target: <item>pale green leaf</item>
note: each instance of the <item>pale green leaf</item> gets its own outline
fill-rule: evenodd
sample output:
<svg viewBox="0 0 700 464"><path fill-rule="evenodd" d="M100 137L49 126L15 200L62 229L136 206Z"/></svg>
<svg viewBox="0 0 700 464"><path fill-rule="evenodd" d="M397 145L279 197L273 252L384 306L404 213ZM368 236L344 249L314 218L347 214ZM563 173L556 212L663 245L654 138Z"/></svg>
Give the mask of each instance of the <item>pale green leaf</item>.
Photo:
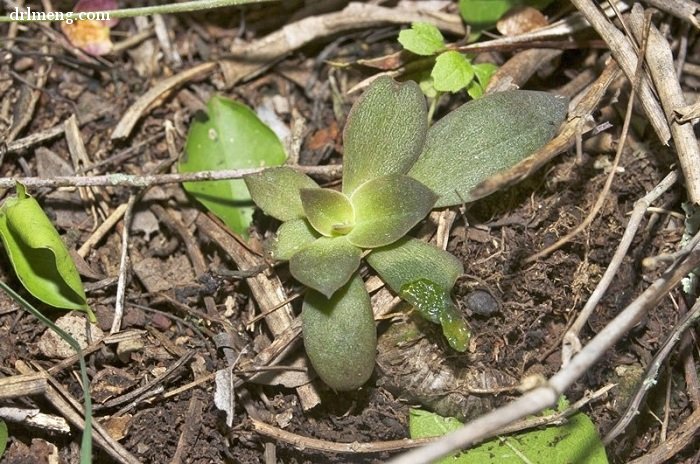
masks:
<svg viewBox="0 0 700 464"><path fill-rule="evenodd" d="M341 287L346 284L352 275L359 267L361 256L361 250L349 243L345 236L331 238L322 237L304 247L290 258L290 270L293 276L301 283L321 293L329 298Z"/></svg>
<svg viewBox="0 0 700 464"><path fill-rule="evenodd" d="M478 31L490 28L495 25L500 18L513 7L521 5L526 5L541 9L548 5L553 0L459 0L459 10L462 17L467 24L474 30Z"/></svg>
<svg viewBox="0 0 700 464"><path fill-rule="evenodd" d="M193 121L187 138L184 155L178 165L179 172L252 168L281 165L286 159L284 148L274 132L263 123L249 107L224 97L215 96L210 99L207 106L208 110L205 118L197 118ZM184 183L183 187L209 210L221 219L232 230L247 237L247 230L252 220L254 206L245 183L242 179Z"/></svg>
<svg viewBox="0 0 700 464"><path fill-rule="evenodd" d="M308 176L288 167L278 167L264 170L258 173L245 176L244 180L255 204L267 214L281 221L286 221L305 217L299 190L307 188L319 188L318 184Z"/></svg>
<svg viewBox="0 0 700 464"><path fill-rule="evenodd" d="M351 281L338 291L329 299L314 291L309 291L305 297L301 316L305 349L315 370L326 384L338 391L354 390L362 386L370 377L374 369L377 341L375 325L369 296L359 275L355 274Z"/></svg>
<svg viewBox="0 0 700 464"><path fill-rule="evenodd" d="M11 263L21 283L36 298L49 305L60 308L85 311L94 320L94 316L89 309L80 277L68 250L54 227L36 200L32 197L26 194L24 186L17 184L17 196L8 198L0 208L0 236Z"/></svg>
<svg viewBox="0 0 700 464"><path fill-rule="evenodd" d="M473 81L475 74L473 67L469 59L460 53L455 51L447 51L438 56L431 74L433 81L433 85L436 90L444 92L457 92L465 88Z"/></svg>
<svg viewBox="0 0 700 464"><path fill-rule="evenodd" d="M469 96L473 99L477 99L484 95L484 89L478 81L475 80L471 82L467 88L467 92Z"/></svg>
<svg viewBox="0 0 700 464"><path fill-rule="evenodd" d="M355 226L347 236L349 241L355 245L364 248L371 248L384 246L392 243L402 237L428 214L436 200L436 196L432 191L416 180L404 175L388 175L371 180L358 187L350 198L355 210Z"/></svg>
<svg viewBox="0 0 700 464"><path fill-rule="evenodd" d="M424 97L418 85L412 81L398 83L388 77L384 76L375 80L353 106L348 116L344 131L344 145L343 192L348 195L366 181L388 174L405 174L416 161L424 141L427 128L427 111Z"/></svg>
<svg viewBox="0 0 700 464"><path fill-rule="evenodd" d="M398 41L404 48L418 55L427 56L433 55L443 49L445 45L444 39L440 31L437 27L429 23L417 22L412 24L410 29L402 30L399 34Z"/></svg>
<svg viewBox="0 0 700 464"><path fill-rule="evenodd" d="M366 258L367 262L379 275L386 284L397 293L401 293L403 286L422 279L428 279L447 291L451 290L459 276L464 272L462 264L455 256L423 241L408 236L390 245L373 250Z"/></svg>
<svg viewBox="0 0 700 464"><path fill-rule="evenodd" d="M300 195L305 214L310 224L320 233L325 236L329 237L347 234L354 224L355 220L355 215L353 207L349 200L343 193L328 189L316 189L300 189Z"/></svg>
<svg viewBox="0 0 700 464"><path fill-rule="evenodd" d="M470 195L471 190L478 184L498 172L513 166L549 141L556 133L567 112L568 99L543 92L517 90L492 94L468 102L438 121L429 131L422 154L409 174L427 186L440 196L435 207L451 206L479 199Z"/></svg>
<svg viewBox="0 0 700 464"><path fill-rule="evenodd" d="M475 64L473 66L474 72L476 76L476 80L480 83L483 88L486 88L491 78L496 72L498 68L495 64L487 62L483 63Z"/></svg>
<svg viewBox="0 0 700 464"><path fill-rule="evenodd" d="M528 462L535 464L565 463L586 464L608 464L607 456L594 424L584 413L578 413L568 418L566 424L528 431L501 438L496 438L451 457L438 460L437 464L521 464ZM454 418L445 418L430 412L419 410L411 410L409 418L409 432L412 439L441 436L459 429L463 425Z"/></svg>
<svg viewBox="0 0 700 464"><path fill-rule="evenodd" d="M280 260L288 260L296 253L304 247L317 239L319 235L305 219L294 219L285 222L280 226L274 239L266 245L273 259Z"/></svg>
<svg viewBox="0 0 700 464"><path fill-rule="evenodd" d="M1 459L5 451L8 439L8 431L6 423L4 421L0 420L0 457Z"/></svg>

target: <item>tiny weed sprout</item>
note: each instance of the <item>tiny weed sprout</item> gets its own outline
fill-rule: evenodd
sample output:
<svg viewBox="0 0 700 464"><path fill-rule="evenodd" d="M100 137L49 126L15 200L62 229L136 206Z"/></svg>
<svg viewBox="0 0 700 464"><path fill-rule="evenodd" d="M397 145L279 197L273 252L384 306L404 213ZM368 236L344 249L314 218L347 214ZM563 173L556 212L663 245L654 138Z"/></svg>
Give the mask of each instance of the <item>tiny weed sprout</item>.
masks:
<svg viewBox="0 0 700 464"><path fill-rule="evenodd" d="M469 194L476 185L495 173L513 165L547 142L555 133L566 114L567 100L543 92L513 91L498 93L468 102L429 128L425 98L416 82L398 83L386 76L373 82L351 109L343 135L345 149L342 187L340 191L320 187L310 178L287 167L272 168L244 178L252 199L265 213L283 222L270 249L273 259L288 260L292 277L308 287L302 309L303 338L307 353L315 370L326 384L337 391L357 389L367 381L374 368L377 338L369 297L358 271L363 256L385 283L427 319L442 326L444 335L453 348L463 352L468 346L469 332L450 295L456 280L463 271L462 263L449 253L407 235L432 210L477 200Z"/></svg>

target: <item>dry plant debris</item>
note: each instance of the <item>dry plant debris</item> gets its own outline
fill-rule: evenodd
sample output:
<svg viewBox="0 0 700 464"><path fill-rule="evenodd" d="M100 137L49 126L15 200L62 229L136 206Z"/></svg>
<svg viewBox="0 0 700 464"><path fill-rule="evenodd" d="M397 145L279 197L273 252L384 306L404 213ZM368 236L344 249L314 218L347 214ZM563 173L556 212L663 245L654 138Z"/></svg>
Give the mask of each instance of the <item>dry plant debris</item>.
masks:
<svg viewBox="0 0 700 464"><path fill-rule="evenodd" d="M516 10L498 26L505 36L485 34L470 42L456 0L425 2L291 1L123 19L111 29L112 51L99 57L87 54L63 36L59 23L0 24L0 188L7 199L19 179L37 199L62 236L82 277L101 334L83 337L95 410L95 462L135 463L142 462L424 462L495 436L562 420L579 410L588 414L605 440L610 462L698 462L697 435L700 425L698 301L681 281L700 264L700 238L689 217L700 202L700 154L693 124L697 122L700 57L697 4L690 1L554 1L539 14L527 9ZM521 87L570 97L569 117L550 142L517 165L479 185L472 195L482 200L432 216L413 233L458 256L465 268L453 295L474 331L466 354L452 352L436 330L416 321L390 290L364 270L379 331L378 363L370 381L358 391L337 393L322 385L311 371L301 343L301 290L285 266L266 259L263 244L278 224L257 213L248 242L232 234L187 196L180 185L185 181L240 178L259 169L176 174L175 164L182 152L189 126L212 95L221 94L267 112L291 134L290 164L326 187L337 187L342 174L344 125L350 106L372 81L385 74L400 80L419 79L434 63L401 49L397 35L416 21L438 26L450 51L470 54L472 61L498 64L486 93ZM0 417L11 429L5 461L53 459L75 463L83 424L77 356L47 346L48 333L2 293L0 303ZM408 440L408 415L413 405L460 417L467 426L441 440ZM69 2L4 1L5 11L70 7ZM464 92L435 99L436 121L468 99ZM555 403L562 393L572 401L571 409L545 419L528 417ZM4 252L0 261L0 278L18 290L20 285ZM119 7L140 7L140 2L122 0ZM54 321L63 313L45 309Z"/></svg>

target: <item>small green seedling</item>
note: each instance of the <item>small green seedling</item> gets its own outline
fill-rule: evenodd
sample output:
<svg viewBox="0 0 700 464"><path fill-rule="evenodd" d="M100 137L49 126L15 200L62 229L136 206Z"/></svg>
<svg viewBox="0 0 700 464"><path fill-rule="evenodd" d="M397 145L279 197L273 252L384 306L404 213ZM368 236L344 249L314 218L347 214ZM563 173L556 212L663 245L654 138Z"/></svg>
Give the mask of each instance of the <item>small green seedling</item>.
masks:
<svg viewBox="0 0 700 464"><path fill-rule="evenodd" d="M434 99L444 92L450 92L455 93L465 89L471 97L475 99L482 96L491 77L498 68L492 63L485 63L473 64L467 56L454 50L449 50L439 29L432 24L418 22L412 24L410 28L400 32L398 40L405 49L420 56L435 56L435 64L429 76L424 76L420 81L421 88L427 96Z"/></svg>
<svg viewBox="0 0 700 464"><path fill-rule="evenodd" d="M265 213L283 222L270 249L273 259L288 260L293 277L308 287L302 310L303 337L307 353L315 370L326 383L335 390L352 390L364 384L373 371L376 348L376 332L369 298L358 272L362 256L391 289L416 308L426 319L442 325L443 332L453 348L463 352L468 346L469 330L449 295L463 268L461 262L449 253L407 235L434 207L446 207L476 200L470 193L475 186L493 174L516 163L548 141L566 116L567 100L543 92L517 91L498 93L468 102L429 128L425 98L415 82L398 83L385 76L374 81L352 108L344 132L344 165L341 191L321 188L311 178L288 167L272 168L244 178L252 199Z"/></svg>
<svg viewBox="0 0 700 464"><path fill-rule="evenodd" d="M520 6L530 6L539 9L543 9L553 1L551 0L459 0L459 8L460 14L465 22L470 28L472 38L478 37L482 31L492 28L503 15L515 7Z"/></svg>

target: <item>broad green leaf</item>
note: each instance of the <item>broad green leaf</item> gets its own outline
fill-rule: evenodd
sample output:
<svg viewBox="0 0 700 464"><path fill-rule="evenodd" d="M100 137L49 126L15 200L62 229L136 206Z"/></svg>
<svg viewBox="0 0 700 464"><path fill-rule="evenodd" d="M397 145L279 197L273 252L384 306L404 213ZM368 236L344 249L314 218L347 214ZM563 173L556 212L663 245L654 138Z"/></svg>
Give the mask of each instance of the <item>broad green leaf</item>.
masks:
<svg viewBox="0 0 700 464"><path fill-rule="evenodd" d="M375 80L353 106L348 116L344 131L344 145L343 192L348 195L366 181L389 174L405 174L413 165L420 153L427 129L427 111L424 97L416 83L412 81L399 83L388 77L384 76Z"/></svg>
<svg viewBox="0 0 700 464"><path fill-rule="evenodd" d="M301 189L300 192L301 201L307 218L310 224L321 234L329 237L347 234L353 227L355 220L355 215L353 207L349 200L343 193L328 189L314 188L316 189Z"/></svg>
<svg viewBox="0 0 700 464"><path fill-rule="evenodd" d="M279 228L275 237L268 245L268 249L273 259L285 261L289 259L304 247L317 239L319 235L305 219L293 219L283 223Z"/></svg>
<svg viewBox="0 0 700 464"><path fill-rule="evenodd" d="M446 92L457 92L467 87L473 81L475 74L473 67L469 59L460 53L455 51L448 51L439 55L436 59L434 67L431 73L433 80L433 85L436 90Z"/></svg>
<svg viewBox="0 0 700 464"><path fill-rule="evenodd" d="M89 309L80 277L68 250L54 227L36 200L27 194L23 185L17 183L17 197L8 198L0 208L0 236L13 267L21 283L36 298L49 305L60 308L85 311L92 321L95 317Z"/></svg>
<svg viewBox="0 0 700 464"><path fill-rule="evenodd" d="M400 293L404 285L423 279L428 279L447 291L451 290L459 276L464 272L461 262L453 255L421 240L409 237L404 238L388 246L372 250L366 258L367 262L379 275L386 284L396 293Z"/></svg>
<svg viewBox="0 0 700 464"><path fill-rule="evenodd" d="M4 421L0 420L0 457L1 459L5 451L8 439L8 431L6 423Z"/></svg>
<svg viewBox="0 0 700 464"><path fill-rule="evenodd" d="M467 24L475 31L481 31L489 28L495 25L498 20L513 7L521 5L526 5L541 9L547 6L553 0L459 0L459 10L462 17Z"/></svg>
<svg viewBox="0 0 700 464"><path fill-rule="evenodd" d="M443 333L452 348L460 352L465 352L468 347L471 333L467 324L455 306L450 296L450 288L445 288L426 278L422 278L403 285L399 295L410 304L426 319L442 326Z"/></svg>
<svg viewBox="0 0 700 464"><path fill-rule="evenodd" d="M480 83L475 80L471 82L467 88L467 92L469 96L473 99L477 99L484 95L484 89Z"/></svg>
<svg viewBox="0 0 700 464"><path fill-rule="evenodd" d="M443 49L445 45L444 39L440 31L437 27L429 23L417 22L412 24L410 29L402 30L399 34L398 41L404 48L418 55L427 56L433 55Z"/></svg>
<svg viewBox="0 0 700 464"><path fill-rule="evenodd" d="M290 270L293 276L301 283L321 293L329 298L341 287L346 284L354 272L358 269L362 253L360 249L349 243L346 238L341 236L332 238L322 237L304 247L290 258Z"/></svg>
<svg viewBox="0 0 700 464"><path fill-rule="evenodd" d="M491 78L496 72L498 68L495 64L487 62L483 63L475 64L474 63L473 68L477 80L483 88L486 88Z"/></svg>
<svg viewBox="0 0 700 464"><path fill-rule="evenodd" d="M185 147L185 153L178 165L179 172L193 172L205 170L218 170L252 168L281 165L286 159L284 148L274 132L263 123L250 108L238 102L223 97L215 96L209 99L207 115L203 118L195 119L190 128ZM232 230L246 237L252 218L254 206L245 183L242 179L184 183L183 187L209 210L221 219Z"/></svg>
<svg viewBox="0 0 700 464"><path fill-rule="evenodd" d="M549 141L556 133L567 112L568 99L543 92L515 90L492 94L468 102L438 121L429 131L422 154L409 174L439 195L435 207L451 206L476 200L470 193L475 186L497 172L513 166Z"/></svg>
<svg viewBox="0 0 700 464"><path fill-rule="evenodd" d="M364 248L371 248L384 246L392 243L402 237L428 214L436 200L436 196L432 191L416 180L404 175L388 175L371 180L363 184L355 190L350 200L355 210L355 226L347 236L348 240L355 245Z"/></svg>
<svg viewBox="0 0 700 464"><path fill-rule="evenodd" d="M361 277L356 274L351 281L338 291L329 299L314 291L309 291L305 297L301 317L305 349L314 368L324 382L336 391L354 390L362 386L372 374L375 362L377 341L376 332L370 300Z"/></svg>
<svg viewBox="0 0 700 464"><path fill-rule="evenodd" d="M528 462L535 464L565 463L580 464L608 464L607 456L594 424L584 413L578 413L568 418L566 424L514 434L510 436L496 438L454 456L436 461L440 464L521 464ZM412 439L441 436L459 429L463 425L454 418L445 418L430 412L419 410L411 410L409 418L409 431Z"/></svg>
<svg viewBox="0 0 700 464"><path fill-rule="evenodd" d="M281 221L287 221L305 217L300 195L300 189L319 188L318 184L308 176L287 167L278 167L264 170L258 173L245 176L244 181L255 204L267 214Z"/></svg>

